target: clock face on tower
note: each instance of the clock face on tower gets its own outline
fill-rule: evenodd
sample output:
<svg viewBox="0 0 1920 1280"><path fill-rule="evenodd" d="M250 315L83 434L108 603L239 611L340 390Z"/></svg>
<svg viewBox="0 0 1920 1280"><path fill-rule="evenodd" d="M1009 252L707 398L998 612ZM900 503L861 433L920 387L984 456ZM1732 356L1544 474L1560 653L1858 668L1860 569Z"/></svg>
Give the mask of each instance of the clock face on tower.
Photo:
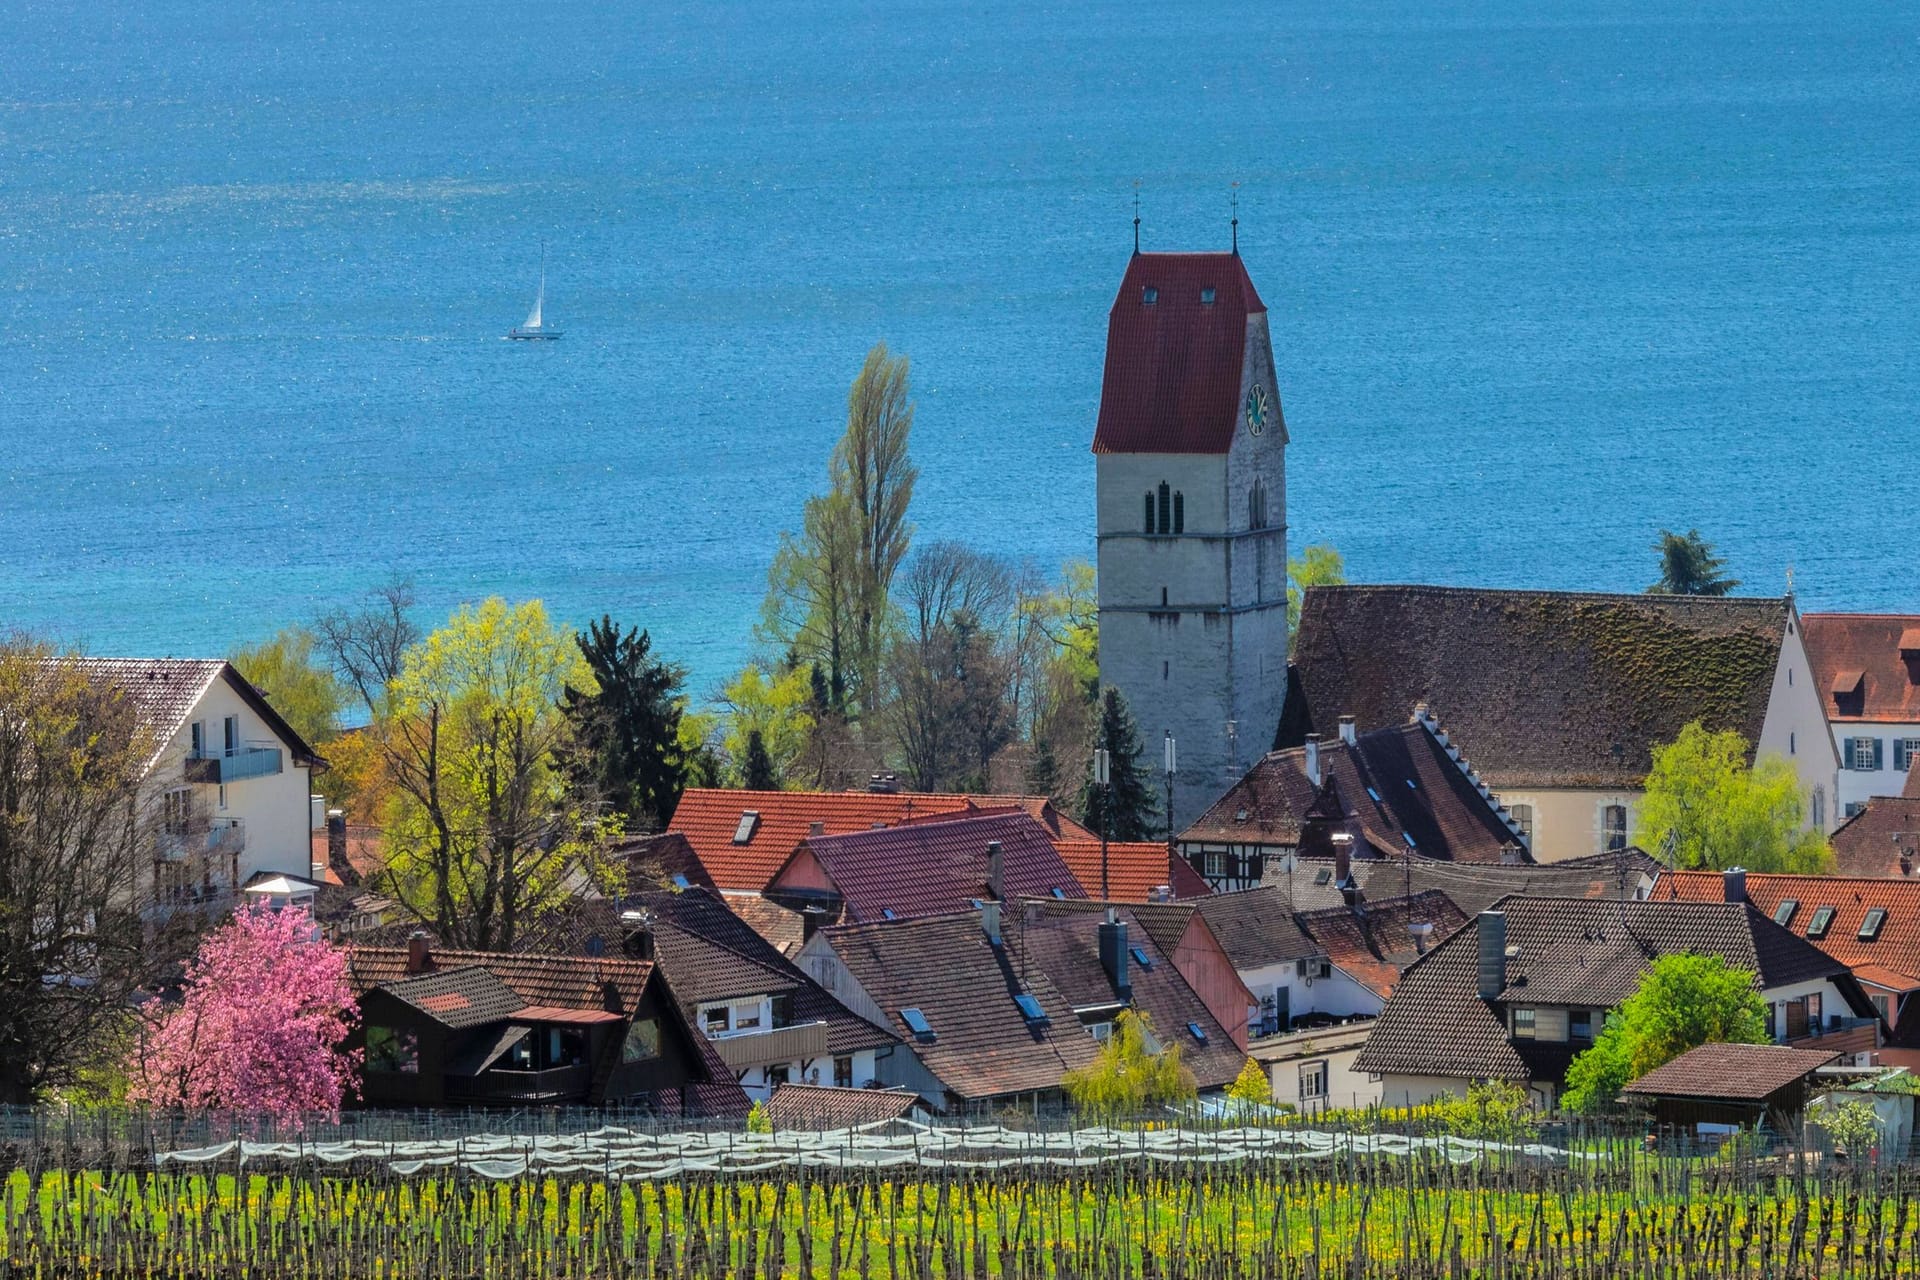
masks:
<svg viewBox="0 0 1920 1280"><path fill-rule="evenodd" d="M1266 426L1268 414L1268 399L1263 387L1256 383L1248 391L1245 403L1245 416L1249 432L1254 435L1260 435Z"/></svg>

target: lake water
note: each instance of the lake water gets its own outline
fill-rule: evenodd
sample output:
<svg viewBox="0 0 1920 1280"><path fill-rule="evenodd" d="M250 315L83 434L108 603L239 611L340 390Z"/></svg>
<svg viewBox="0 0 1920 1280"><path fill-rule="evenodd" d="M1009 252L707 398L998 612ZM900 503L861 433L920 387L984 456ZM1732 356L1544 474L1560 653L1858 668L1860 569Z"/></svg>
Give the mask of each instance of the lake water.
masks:
<svg viewBox="0 0 1920 1280"><path fill-rule="evenodd" d="M1889 3L1357 0L1345 4L1130 2L393 3L389 0L0 0L0 624L22 624L106 652L217 653L405 572L434 611L493 592L642 623L706 685L746 658L772 544L821 477L861 355L880 338L914 358L919 530L1051 564L1092 553L1093 430L1107 310L1128 254L1136 179L1146 248L1225 248L1230 183L1240 182L1241 248L1268 306L1291 433L1290 538L1339 545L1355 578L1638 590L1652 577L1655 530L1699 525L1754 590L1781 591L1791 565L1805 608L1920 609L1912 549L1920 372L1920 14ZM544 240L556 344L502 342L529 305Z"/></svg>

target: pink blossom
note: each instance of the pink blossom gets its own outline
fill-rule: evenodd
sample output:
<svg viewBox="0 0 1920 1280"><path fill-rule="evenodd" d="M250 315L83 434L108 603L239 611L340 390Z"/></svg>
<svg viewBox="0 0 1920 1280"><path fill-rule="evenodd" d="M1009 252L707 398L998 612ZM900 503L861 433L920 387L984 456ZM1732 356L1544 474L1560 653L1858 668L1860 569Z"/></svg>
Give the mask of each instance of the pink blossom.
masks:
<svg viewBox="0 0 1920 1280"><path fill-rule="evenodd" d="M295 1123L306 1112L337 1112L357 1073L359 1052L339 1048L357 1020L345 952L321 940L311 918L302 910L257 908L243 910L207 936L187 968L182 1001L161 1015L130 1062L131 1099L148 1105L264 1112Z"/></svg>

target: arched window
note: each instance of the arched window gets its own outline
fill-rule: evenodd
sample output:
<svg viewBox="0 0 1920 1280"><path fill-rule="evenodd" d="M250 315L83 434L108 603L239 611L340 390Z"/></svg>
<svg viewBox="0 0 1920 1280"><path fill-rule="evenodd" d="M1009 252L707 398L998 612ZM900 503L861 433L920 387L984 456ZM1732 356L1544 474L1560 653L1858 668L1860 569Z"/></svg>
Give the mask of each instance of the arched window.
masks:
<svg viewBox="0 0 1920 1280"><path fill-rule="evenodd" d="M1170 486L1164 481L1158 485L1158 533L1164 535L1170 532Z"/></svg>
<svg viewBox="0 0 1920 1280"><path fill-rule="evenodd" d="M1173 531L1176 535L1184 532L1184 496L1182 492L1175 492L1173 499Z"/></svg>
<svg viewBox="0 0 1920 1280"><path fill-rule="evenodd" d="M1155 530L1154 507L1154 496L1150 490L1145 495L1145 517L1144 532L1151 535Z"/></svg>
<svg viewBox="0 0 1920 1280"><path fill-rule="evenodd" d="M1811 808L1811 825L1815 831L1824 831L1826 824L1826 798L1823 786L1817 785L1812 791Z"/></svg>

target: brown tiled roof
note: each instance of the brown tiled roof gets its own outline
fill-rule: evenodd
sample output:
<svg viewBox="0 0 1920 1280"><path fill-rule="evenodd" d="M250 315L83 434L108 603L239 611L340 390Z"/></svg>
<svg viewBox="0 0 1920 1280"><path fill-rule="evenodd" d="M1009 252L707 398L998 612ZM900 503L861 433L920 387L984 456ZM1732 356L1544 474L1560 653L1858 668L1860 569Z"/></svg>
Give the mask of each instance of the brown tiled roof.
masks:
<svg viewBox="0 0 1920 1280"><path fill-rule="evenodd" d="M1002 849L1005 898L1051 895L1056 888L1068 897L1086 897L1044 826L1022 812L993 815L954 814L840 836L808 837L802 845L819 863L844 904L844 920L855 923L907 918L963 910L987 895L988 843L998 842Z"/></svg>
<svg viewBox="0 0 1920 1280"><path fill-rule="evenodd" d="M1621 871L1626 873L1629 897L1661 874L1659 863L1635 847L1618 854L1593 855L1546 864L1506 865L1457 864L1422 858L1354 862L1350 870L1363 902L1400 897L1432 890L1444 892L1468 919L1508 895L1601 899L1619 899ZM1333 882L1329 864L1324 860L1298 867L1293 873L1292 898L1299 911L1344 905L1345 899ZM1268 872L1268 885L1285 890L1287 877L1284 869Z"/></svg>
<svg viewBox="0 0 1920 1280"><path fill-rule="evenodd" d="M858 1127L899 1119L908 1115L921 1103L917 1094L903 1089L860 1089L789 1083L778 1087L763 1105L763 1112L776 1131L823 1131Z"/></svg>
<svg viewBox="0 0 1920 1280"><path fill-rule="evenodd" d="M1267 754L1181 836L1182 841L1299 845L1307 856L1331 853L1327 838L1337 826L1356 835L1354 857L1400 857L1410 849L1425 857L1460 862L1501 863L1508 849L1523 846L1518 829L1462 761L1459 742L1442 743L1430 723L1414 721L1359 734L1351 746L1335 736L1319 745L1322 785L1316 789L1308 778L1303 747Z"/></svg>
<svg viewBox="0 0 1920 1280"><path fill-rule="evenodd" d="M1514 896L1501 901L1509 952L1503 1001L1611 1009L1633 993L1647 967L1662 955L1691 953L1723 956L1732 967L1755 971L1762 989L1830 977L1864 1017L1872 1008L1842 964L1774 924L1749 905L1661 900L1633 903ZM1526 1079L1530 1067L1509 1040L1501 1012L1478 996L1478 928L1469 922L1408 968L1377 1021L1355 1068L1374 1073L1476 1079Z"/></svg>
<svg viewBox="0 0 1920 1280"><path fill-rule="evenodd" d="M1088 896L1123 902L1146 902L1157 887L1169 887L1176 898L1202 897L1210 892L1209 886L1184 858L1170 854L1164 842L1109 842L1106 851L1107 892L1102 892L1102 850L1100 840L1062 840L1055 841L1059 853Z"/></svg>
<svg viewBox="0 0 1920 1280"><path fill-rule="evenodd" d="M758 895L738 894L724 894L721 901L742 919L771 946L790 959L797 954L804 942L804 921L801 914Z"/></svg>
<svg viewBox="0 0 1920 1280"><path fill-rule="evenodd" d="M1920 625L1920 616L1892 614L1807 614L1802 617L1803 637L1829 719L1844 721L1920 722L1920 637L1913 634Z"/></svg>
<svg viewBox="0 0 1920 1280"><path fill-rule="evenodd" d="M473 965L455 969L445 969L383 984L382 989L451 1028L465 1028L505 1019L532 1006L482 966Z"/></svg>
<svg viewBox="0 0 1920 1280"><path fill-rule="evenodd" d="M1785 928L1848 967L1879 966L1911 979L1920 977L1920 880L1814 875L1746 873L1744 891L1755 908ZM1725 877L1718 871L1680 871L1662 878L1655 892L1656 900L1676 895L1683 901L1725 901ZM1808 934L1821 908L1832 908L1833 914L1820 938ZM1859 937L1869 913L1877 910L1885 913L1873 938ZM1795 904L1789 915L1784 906L1789 902Z"/></svg>
<svg viewBox="0 0 1920 1280"><path fill-rule="evenodd" d="M1904 796L1871 797L1864 808L1837 828L1829 838L1837 872L1847 876L1898 879L1920 872L1920 797ZM1906 791L1913 791L1919 768L1909 771Z"/></svg>
<svg viewBox="0 0 1920 1280"><path fill-rule="evenodd" d="M1427 945L1445 938L1465 923L1465 917L1445 894L1432 890L1407 899L1389 899L1366 904L1362 909L1339 907L1300 913L1295 917L1301 932L1312 942L1316 953L1324 955L1339 969L1383 999L1391 994L1405 968L1422 955L1411 926L1428 925Z"/></svg>
<svg viewBox="0 0 1920 1280"><path fill-rule="evenodd" d="M1292 656L1298 679L1283 717L1290 748L1308 728L1332 737L1340 714L1354 714L1362 731L1401 724L1421 702L1471 750L1474 764L1497 787L1639 787L1650 767L1652 746L1672 739L1689 721L1700 720L1710 730L1733 729L1758 742L1792 605L1788 598L1729 598L1510 591L1424 586L1337 586L1308 588Z"/></svg>
<svg viewBox="0 0 1920 1280"><path fill-rule="evenodd" d="M1243 972L1323 954L1321 946L1303 932L1287 905L1285 897L1277 888L1265 887L1213 896L1193 905L1193 910L1203 917L1236 969Z"/></svg>
<svg viewBox="0 0 1920 1280"><path fill-rule="evenodd" d="M611 853L626 864L629 892L641 892L673 885L675 876L681 877L688 885L708 889L718 889L688 838L679 831L629 837L617 844Z"/></svg>
<svg viewBox="0 0 1920 1280"><path fill-rule="evenodd" d="M890 1027L948 1089L968 1100L1055 1089L1067 1071L1092 1061L1099 1048L1041 966L1021 963L1021 952L1014 946L993 947L983 931L979 912L969 912L873 925L840 925L823 932L851 976L886 1015ZM1021 992L1032 994L1048 1017L1046 1025L1031 1026L1013 1000ZM932 1029L932 1041L918 1041L899 1013L908 1007L920 1009Z"/></svg>
<svg viewBox="0 0 1920 1280"><path fill-rule="evenodd" d="M189 715L215 681L223 678L287 745L295 763L323 764L315 751L286 722L263 695L223 659L147 659L86 657L73 659L91 678L104 680L125 691L136 707L141 721L163 745L182 729Z"/></svg>
<svg viewBox="0 0 1920 1280"><path fill-rule="evenodd" d="M528 1004L589 1009L607 1008L607 988L611 984L621 1011L630 1012L638 1006L654 967L651 962L622 958L432 950L429 973L478 966L490 972ZM357 993L407 979L407 948L349 947L349 977Z"/></svg>
<svg viewBox="0 0 1920 1280"><path fill-rule="evenodd" d="M692 787L684 792L667 830L684 835L715 885L724 890L760 893L817 821L828 836L894 825L912 817L971 809L1017 807L1026 811L1056 836L1082 839L1096 836L1058 811L1047 797L995 796L919 793L753 791ZM735 843L746 813L758 815L745 829L748 839Z"/></svg>
<svg viewBox="0 0 1920 1280"><path fill-rule="evenodd" d="M1237 253L1136 253L1131 259L1110 314L1101 404L1093 447L1095 453L1226 454L1242 419L1241 380L1249 316L1266 311ZM1269 430L1285 441L1277 390L1270 388ZM1212 290L1212 301L1203 301L1202 290Z"/></svg>
<svg viewBox="0 0 1920 1280"><path fill-rule="evenodd" d="M1624 1087L1624 1094L1657 1097L1761 1101L1809 1076L1839 1057L1839 1053L1769 1044L1714 1043L1693 1048Z"/></svg>

